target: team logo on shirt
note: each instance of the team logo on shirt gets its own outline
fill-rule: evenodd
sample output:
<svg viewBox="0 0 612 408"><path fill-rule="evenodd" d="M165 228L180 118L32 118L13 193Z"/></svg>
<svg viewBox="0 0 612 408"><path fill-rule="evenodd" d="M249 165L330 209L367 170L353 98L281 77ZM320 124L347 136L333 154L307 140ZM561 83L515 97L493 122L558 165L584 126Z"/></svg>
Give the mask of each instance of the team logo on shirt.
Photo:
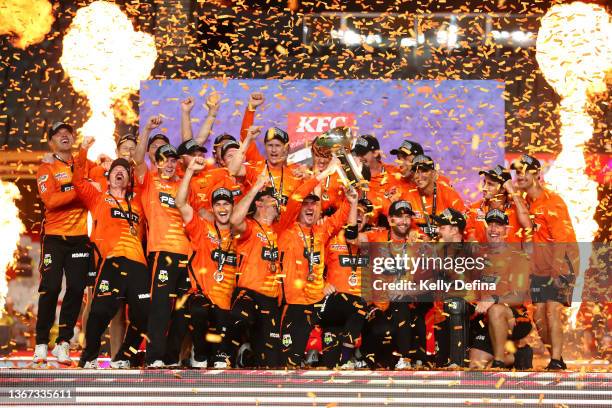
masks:
<svg viewBox="0 0 612 408"><path fill-rule="evenodd" d="M176 208L175 198L171 195L167 193L160 192L159 194L159 198L161 205L167 207L172 208Z"/></svg>
<svg viewBox="0 0 612 408"><path fill-rule="evenodd" d="M324 344L328 345L332 344L333 340L333 334L330 332L325 332L323 338L323 340Z"/></svg>
<svg viewBox="0 0 612 408"><path fill-rule="evenodd" d="M339 255L339 262L340 266L345 267L364 267L369 265L369 256L343 255Z"/></svg>
<svg viewBox="0 0 612 408"><path fill-rule="evenodd" d="M67 179L69 178L67 173L65 172L59 172L61 173L56 173L54 176L56 180L60 180Z"/></svg>
<svg viewBox="0 0 612 408"><path fill-rule="evenodd" d="M263 260L270 261L274 262L278 260L279 256L279 253L278 248L276 248L262 247L261 257Z"/></svg>
<svg viewBox="0 0 612 408"><path fill-rule="evenodd" d="M51 254L48 253L44 255L43 263L46 267L48 266L52 263L52 259Z"/></svg>
<svg viewBox="0 0 612 408"><path fill-rule="evenodd" d="M291 335L289 334L284 334L282 338L282 343L284 347L289 347L292 343Z"/></svg>
<svg viewBox="0 0 612 408"><path fill-rule="evenodd" d="M70 191L74 189L74 187L72 183L67 183L60 186L60 188L61 192L65 192Z"/></svg>
<svg viewBox="0 0 612 408"><path fill-rule="evenodd" d="M48 179L48 175L46 174L44 175L43 175L38 178L38 182L41 183L43 183L47 181Z"/></svg>
<svg viewBox="0 0 612 408"><path fill-rule="evenodd" d="M160 270L158 276L158 278L159 282L164 283L168 281L168 274L167 270Z"/></svg>
<svg viewBox="0 0 612 408"><path fill-rule="evenodd" d="M211 259L218 264L222 262L224 265L233 266L237 266L237 257L235 253L229 252L224 251L217 248L211 252Z"/></svg>
<svg viewBox="0 0 612 408"><path fill-rule="evenodd" d="M102 280L99 285L98 287L99 293L103 294L109 292L110 290L110 288L108 280Z"/></svg>
<svg viewBox="0 0 612 408"><path fill-rule="evenodd" d="M128 219L128 214L120 209L118 208L111 208L111 217L114 218ZM132 212L131 217L134 222L138 224L139 222L139 215Z"/></svg>

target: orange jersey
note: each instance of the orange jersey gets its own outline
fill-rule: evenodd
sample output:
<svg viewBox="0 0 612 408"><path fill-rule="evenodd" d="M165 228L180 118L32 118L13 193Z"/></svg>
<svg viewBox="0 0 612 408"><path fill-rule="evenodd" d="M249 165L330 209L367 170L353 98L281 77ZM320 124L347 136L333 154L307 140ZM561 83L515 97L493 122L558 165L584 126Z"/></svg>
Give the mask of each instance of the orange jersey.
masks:
<svg viewBox="0 0 612 408"><path fill-rule="evenodd" d="M541 276L555 276L571 273L577 274L578 270L570 270L570 265L565 261L566 256L572 262L578 258L578 250L576 242L576 237L566 204L558 194L544 187L539 197L534 200L527 197L527 201L531 218L534 225L533 232L529 234L534 242L533 249L534 274ZM572 266L576 267L575 262Z"/></svg>
<svg viewBox="0 0 612 408"><path fill-rule="evenodd" d="M141 190L142 202L146 217L149 221L147 235L147 248L148 252L158 252L163 251L186 255L189 253L190 244L185 233L181 215L175 204L175 199L180 183L180 178L172 181L163 179L158 173L147 171L141 186Z"/></svg>
<svg viewBox="0 0 612 408"><path fill-rule="evenodd" d="M469 239L482 243L487 242L485 214L490 210L485 204L483 199L469 206L466 219L467 223L466 228L466 232ZM508 230L506 238L506 242L513 243L519 243L524 240L526 231L520 225L515 205L512 202L503 212L507 215L509 221Z"/></svg>
<svg viewBox="0 0 612 408"><path fill-rule="evenodd" d="M216 229L214 224L207 221L194 214L191 221L185 226L187 234L192 244L195 255L192 261L191 266L197 283L192 281L192 288L197 290L198 284L209 299L217 306L225 310L229 310L231 306L231 297L235 286L237 261L234 239L229 229ZM219 271L220 260L223 268Z"/></svg>
<svg viewBox="0 0 612 408"><path fill-rule="evenodd" d="M143 228L143 210L140 197L137 193L128 203L125 199L112 197L108 191L100 192L92 185L84 179L85 168L85 161L80 159L76 161L74 181L76 193L91 213L93 222L91 240L96 246L102 259L106 259L114 257L124 257L139 263L147 264L142 246ZM132 235L129 219L131 219L136 235Z"/></svg>
<svg viewBox="0 0 612 408"><path fill-rule="evenodd" d="M399 171L397 167L389 164L382 164L382 171L377 175L371 177L366 191L366 196L374 206L373 214L371 216L374 221L378 218L379 214L384 213L384 208L388 206L387 201L384 193L393 186L396 181Z"/></svg>
<svg viewBox="0 0 612 408"><path fill-rule="evenodd" d="M325 263L327 271L327 282L335 287L338 292L357 296L361 296L362 282L362 268L367 267L369 263L369 257L361 255L360 246L353 244L347 243L343 229L339 233L330 239L326 248L326 252Z"/></svg>
<svg viewBox="0 0 612 408"><path fill-rule="evenodd" d="M56 159L51 163L42 163L37 172L37 179L38 191L44 206L43 234L48 235L75 236L87 235L87 211L82 201L78 198L73 185L73 175L71 164ZM83 172L87 171L85 162Z"/></svg>
<svg viewBox="0 0 612 408"><path fill-rule="evenodd" d="M89 170L88 177L90 180L100 185L100 191L106 191L108 188L108 181L107 176L106 169L100 165L95 165Z"/></svg>
<svg viewBox="0 0 612 408"><path fill-rule="evenodd" d="M350 208L348 202L344 201L340 208L321 225L314 225L310 228L301 225L297 222L281 232L279 236L279 248L283 256L284 289L285 299L288 304L313 304L324 298L323 290L324 286L323 274L325 259L325 248L330 238L338 233L347 220ZM307 280L311 269L311 276L312 280Z"/></svg>
<svg viewBox="0 0 612 408"><path fill-rule="evenodd" d="M403 177L399 171L394 173L388 178L389 182L384 187L380 198L382 201L382 212L388 217L388 209L393 202L399 200L407 200L413 194L418 194L417 187L413 180ZM450 181L446 176L438 174L437 182L451 188Z"/></svg>
<svg viewBox="0 0 612 408"><path fill-rule="evenodd" d="M226 168L217 168L207 171L203 171L194 176L190 182L190 191L189 202L196 212L202 208L211 209L212 205L210 199L214 191L219 188L224 187L231 191L234 198L234 203L238 203L245 193L245 186L230 175Z"/></svg>
<svg viewBox="0 0 612 408"><path fill-rule="evenodd" d="M530 274L531 262L527 254L512 247L504 247L501 252L487 251L486 256L487 261L485 269L481 273L479 280L484 283L495 283L495 290L476 290L474 294L474 299L483 299L491 295L503 296L511 292L515 292L522 293L525 297L528 292L530 284Z"/></svg>
<svg viewBox="0 0 612 408"><path fill-rule="evenodd" d="M463 201L457 192L450 186L442 182L436 181L436 191L435 214L437 215L447 208L453 208L463 213L465 213L467 209ZM426 224L426 219L423 209L430 217L433 213L434 207L433 196L421 196L417 190L411 192L402 198L410 203L415 214L413 218L413 224ZM423 208L423 197L425 201L425 205Z"/></svg>
<svg viewBox="0 0 612 408"><path fill-rule="evenodd" d="M282 190L282 194L285 202L297 188L299 186L304 183L304 179L293 175L293 171L296 166L294 165L290 166L284 165L282 167L278 168L269 167L269 177L271 174L270 182L270 186L273 186L278 191ZM246 165L245 185L248 187L254 185L259 175L266 167L266 161L259 161L252 165Z"/></svg>

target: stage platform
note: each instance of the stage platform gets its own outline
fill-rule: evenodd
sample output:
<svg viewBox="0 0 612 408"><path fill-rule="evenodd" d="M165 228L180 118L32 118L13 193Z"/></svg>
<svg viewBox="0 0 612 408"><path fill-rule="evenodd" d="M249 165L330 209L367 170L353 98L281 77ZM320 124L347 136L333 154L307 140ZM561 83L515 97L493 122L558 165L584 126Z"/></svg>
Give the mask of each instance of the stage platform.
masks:
<svg viewBox="0 0 612 408"><path fill-rule="evenodd" d="M149 370L21 369L2 368L0 372L0 406L147 407L195 406L202 407L464 407L468 406L491 407L595 407L610 406L612 393L612 372L526 372L490 371L410 371L246 370ZM57 391L55 396L39 390Z"/></svg>

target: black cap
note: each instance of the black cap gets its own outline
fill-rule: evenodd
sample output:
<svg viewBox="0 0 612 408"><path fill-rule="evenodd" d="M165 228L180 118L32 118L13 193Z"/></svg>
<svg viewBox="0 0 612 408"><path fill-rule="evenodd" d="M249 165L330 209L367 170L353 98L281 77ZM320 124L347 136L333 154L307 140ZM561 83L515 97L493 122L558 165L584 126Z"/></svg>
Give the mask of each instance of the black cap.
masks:
<svg viewBox="0 0 612 408"><path fill-rule="evenodd" d="M224 200L229 202L232 204L234 204L233 196L232 191L226 188L222 187L213 191L211 198L212 205L213 203L214 205L217 201Z"/></svg>
<svg viewBox="0 0 612 408"><path fill-rule="evenodd" d="M489 211L488 211L485 217L485 221L488 223L496 223L504 225L508 225L509 221L508 217L505 213L498 209L493 209Z"/></svg>
<svg viewBox="0 0 612 408"><path fill-rule="evenodd" d="M283 144L287 144L289 141L289 136L286 132L281 129L275 127L271 127L273 128L268 129L265 136L264 141L264 143L274 139L280 140Z"/></svg>
<svg viewBox="0 0 612 408"><path fill-rule="evenodd" d="M119 147L124 143L128 141L132 141L137 144L137 139L135 135L131 134L125 134L119 138L116 145Z"/></svg>
<svg viewBox="0 0 612 408"><path fill-rule="evenodd" d="M237 141L235 137L231 135L226 133L223 133L215 137L213 144L215 148L223 142L229 140L233 141Z"/></svg>
<svg viewBox="0 0 612 408"><path fill-rule="evenodd" d="M357 138L354 146L352 152L358 156L364 155L372 151L380 150L380 146L379 142L374 135L365 134L367 135L362 135Z"/></svg>
<svg viewBox="0 0 612 408"><path fill-rule="evenodd" d="M262 199L263 197L267 196L271 196L272 198L276 198L275 191L276 190L272 187L266 187L259 191L256 195L254 201L258 201Z"/></svg>
<svg viewBox="0 0 612 408"><path fill-rule="evenodd" d="M493 169L487 170L483 170L479 171L479 175L486 175L492 178L501 184L504 184L506 181L511 180L511 175L509 171L500 165L496 165Z"/></svg>
<svg viewBox="0 0 612 408"><path fill-rule="evenodd" d="M230 148L234 148L239 149L240 145L237 141L233 140L226 140L221 143L220 156L222 158L224 157L226 153Z"/></svg>
<svg viewBox="0 0 612 408"><path fill-rule="evenodd" d="M415 157L414 157L412 161L412 170L415 171L418 169L429 170L434 170L435 168L435 164L432 158L428 156L424 155L419 155Z"/></svg>
<svg viewBox="0 0 612 408"><path fill-rule="evenodd" d="M389 216L397 216L403 214L401 213L406 213L412 216L416 215L413 211L410 203L404 200L399 200L392 203L389 208Z"/></svg>
<svg viewBox="0 0 612 408"><path fill-rule="evenodd" d="M63 122L56 122L51 125L51 126L49 130L49 139L55 135L60 129L64 128L68 130L71 134L74 133L73 130L72 126L69 125Z"/></svg>
<svg viewBox="0 0 612 408"><path fill-rule="evenodd" d="M149 138L147 146L147 150L151 147L152 143L156 141L157 140L162 140L167 144L171 143L170 142L167 136L162 134L155 134Z"/></svg>
<svg viewBox="0 0 612 408"><path fill-rule="evenodd" d="M129 173L131 168L130 164L127 159L121 158L117 158L112 162L108 171L107 176L110 177L110 173L112 172L114 168L120 166L125 168L128 173Z"/></svg>
<svg viewBox="0 0 612 408"><path fill-rule="evenodd" d="M204 153L208 152L206 148L200 145L193 139L190 139L185 141L180 144L177 150L177 153L182 156L183 155L190 155L198 151Z"/></svg>
<svg viewBox="0 0 612 408"><path fill-rule="evenodd" d="M390 151L391 155L397 155L401 153L405 154L409 156L411 155L413 156L424 155L424 151L422 147L419 143L408 140L405 140L398 148Z"/></svg>
<svg viewBox="0 0 612 408"><path fill-rule="evenodd" d="M155 158L156 162L158 162L162 160L165 160L171 157L177 158L178 160L179 156L177 151L172 145L168 144L166 144L161 146L156 150L155 154Z"/></svg>
<svg viewBox="0 0 612 408"><path fill-rule="evenodd" d="M441 213L432 217L434 221L438 226L447 225L451 225L458 226L462 231L466 225L466 221L465 217L462 213L457 210L453 208L447 208Z"/></svg>
<svg viewBox="0 0 612 408"><path fill-rule="evenodd" d="M358 200L358 206L360 206L365 207L367 215L373 213L374 209L374 207L372 203L369 199L365 198L362 198Z"/></svg>
<svg viewBox="0 0 612 408"><path fill-rule="evenodd" d="M538 171L541 169L541 165L538 159L532 156L525 154L523 154L520 158L514 161L513 162L510 167L511 169L519 171L527 171L531 170Z"/></svg>
<svg viewBox="0 0 612 408"><path fill-rule="evenodd" d="M316 194L315 193L311 193L304 197L303 201L311 200L314 201L320 201L320 197Z"/></svg>

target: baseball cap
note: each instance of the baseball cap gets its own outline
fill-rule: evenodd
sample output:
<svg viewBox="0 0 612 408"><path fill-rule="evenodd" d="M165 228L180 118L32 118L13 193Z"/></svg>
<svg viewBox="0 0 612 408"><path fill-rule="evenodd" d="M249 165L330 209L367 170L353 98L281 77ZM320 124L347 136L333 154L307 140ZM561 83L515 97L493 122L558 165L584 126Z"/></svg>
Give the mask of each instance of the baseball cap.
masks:
<svg viewBox="0 0 612 408"><path fill-rule="evenodd" d="M149 138L147 146L147 151L151 146L151 144L157 140L162 140L167 144L171 143L170 142L167 136L162 134L155 134Z"/></svg>
<svg viewBox="0 0 612 408"><path fill-rule="evenodd" d="M120 137L117 142L117 147L122 146L120 145L128 141L132 141L137 144L137 139L135 135L129 133Z"/></svg>
<svg viewBox="0 0 612 408"><path fill-rule="evenodd" d="M218 146L223 142L228 140L235 141L236 141L236 138L233 136L227 133L223 133L215 137L213 144L215 148L216 147Z"/></svg>
<svg viewBox="0 0 612 408"><path fill-rule="evenodd" d="M509 171L500 165L496 165L493 169L487 170L483 170L479 171L479 175L486 175L494 179L503 185L506 181L511 180L511 175Z"/></svg>
<svg viewBox="0 0 612 408"><path fill-rule="evenodd" d="M114 168L120 166L125 168L128 173L129 173L131 168L130 164L126 159L122 158L116 158L111 164L108 171L107 176L108 177L109 177Z"/></svg>
<svg viewBox="0 0 612 408"><path fill-rule="evenodd" d="M203 153L207 152L206 148L200 145L193 139L188 139L180 144L177 150L178 155L182 156L183 155L189 155L199 151Z"/></svg>
<svg viewBox="0 0 612 408"><path fill-rule="evenodd" d="M316 194L315 193L311 193L304 197L303 201L309 200L316 201L320 201L320 197Z"/></svg>
<svg viewBox="0 0 612 408"><path fill-rule="evenodd" d="M233 140L225 140L221 142L220 157L223 158L228 150L232 148L240 149L240 145L237 141Z"/></svg>
<svg viewBox="0 0 612 408"><path fill-rule="evenodd" d="M380 150L380 146L379 142L374 135L365 134L367 135L362 135L357 138L354 146L352 152L357 155L360 156L367 154L368 152Z"/></svg>
<svg viewBox="0 0 612 408"><path fill-rule="evenodd" d="M463 214L457 210L453 208L448 208L438 215L434 215L432 218L438 226L447 225L451 225L458 226L462 230L466 227L466 220Z"/></svg>
<svg viewBox="0 0 612 408"><path fill-rule="evenodd" d="M178 159L179 157L177 150L171 145L170 144L166 144L161 146L156 150L155 154L155 158L156 162L167 159L168 158L173 157Z"/></svg>
<svg viewBox="0 0 612 408"><path fill-rule="evenodd" d="M492 209L486 213L485 220L488 223L498 223L504 225L508 225L509 221L508 217L505 213L498 209Z"/></svg>
<svg viewBox="0 0 612 408"><path fill-rule="evenodd" d="M418 155L412 159L412 170L415 171L418 169L429 170L434 170L435 166L434 162L432 158L426 155Z"/></svg>
<svg viewBox="0 0 612 408"><path fill-rule="evenodd" d="M230 202L232 204L234 203L233 196L232 192L228 189L223 187L217 188L219 189L214 190L212 194L211 199L212 204L214 204L218 201L223 200Z"/></svg>
<svg viewBox="0 0 612 408"><path fill-rule="evenodd" d="M49 130L49 138L53 137L59 130L63 128L67 129L70 133L74 133L73 130L72 126L63 122L56 122L51 125L51 126Z"/></svg>
<svg viewBox="0 0 612 408"><path fill-rule="evenodd" d="M414 212L413 211L410 203L404 200L399 200L392 203L389 208L389 216L397 216L403 214L401 213L406 213L412 216L414 216Z"/></svg>
<svg viewBox="0 0 612 408"><path fill-rule="evenodd" d="M538 171L542 168L539 160L532 156L524 154L517 160L513 161L510 167L511 169L519 171L532 170Z"/></svg>
<svg viewBox="0 0 612 408"><path fill-rule="evenodd" d="M398 148L390 151L391 155L397 155L401 153L408 155L416 156L420 155L424 155L424 151L422 147L419 143L408 140L404 140Z"/></svg>
<svg viewBox="0 0 612 408"><path fill-rule="evenodd" d="M258 201L262 199L263 197L268 196L275 198L276 198L275 193L275 189L272 187L266 187L258 192L255 197L253 201Z"/></svg>
<svg viewBox="0 0 612 408"><path fill-rule="evenodd" d="M372 213L374 209L374 207L372 203L369 199L365 198L362 198L358 200L358 206L361 206L365 208L367 214Z"/></svg>
<svg viewBox="0 0 612 408"><path fill-rule="evenodd" d="M280 140L283 144L287 144L289 141L289 136L286 132L281 129L274 127L271 128L267 130L264 140L264 143L270 141L274 139Z"/></svg>

